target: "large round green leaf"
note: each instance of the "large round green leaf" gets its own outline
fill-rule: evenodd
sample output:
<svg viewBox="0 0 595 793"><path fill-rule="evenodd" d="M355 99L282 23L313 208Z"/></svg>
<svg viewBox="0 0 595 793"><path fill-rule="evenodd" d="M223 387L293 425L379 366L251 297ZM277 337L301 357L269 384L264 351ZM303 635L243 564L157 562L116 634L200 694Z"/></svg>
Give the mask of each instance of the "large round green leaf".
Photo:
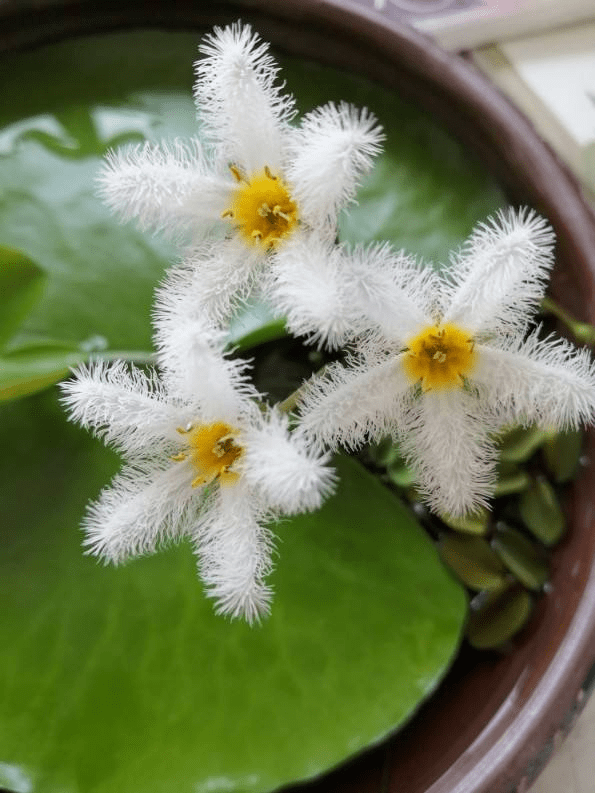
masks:
<svg viewBox="0 0 595 793"><path fill-rule="evenodd" d="M102 566L81 552L78 526L85 503L114 473L118 460L99 443L66 423L52 392L5 406L0 420L0 448L11 450L0 462L4 496L0 516L2 535L0 653L0 783L21 793L205 793L215 791L263 791L318 773L384 735L405 720L436 684L454 654L466 606L464 594L439 562L435 548L404 507L353 460L339 460L341 482L337 493L320 512L278 524L278 565L270 579L276 591L272 616L257 629L216 617L202 591L190 547L185 544L117 568Z"/></svg>
<svg viewBox="0 0 595 793"><path fill-rule="evenodd" d="M52 391L0 406L3 557L0 673L7 696L0 699L0 784L21 793L151 793L266 790L319 772L397 727L435 686L456 651L465 610L464 594L439 563L434 548L402 506L354 463L340 462L342 481L338 494L319 514L281 523L278 568L272 578L277 592L272 618L257 630L215 618L198 582L190 549L184 545L113 570L81 554L79 526L85 503L107 482L119 464L113 456L62 417ZM51 339L86 350L151 350L150 310L154 286L175 254L174 247L115 222L94 195L93 180L105 149L123 142L193 135L197 131L191 92L196 35L139 32L76 40L12 57L4 70L0 128L0 240L37 261L47 275L46 290L27 316L15 344L23 350ZM420 110L357 78L293 60L285 64L284 76L304 111L331 99L369 105L387 128L387 150L359 193L359 204L342 221L342 236L355 242L387 238L426 257L444 261L477 221L502 203L501 191L467 153ZM258 319L237 324L260 342L280 333L265 310Z"/></svg>

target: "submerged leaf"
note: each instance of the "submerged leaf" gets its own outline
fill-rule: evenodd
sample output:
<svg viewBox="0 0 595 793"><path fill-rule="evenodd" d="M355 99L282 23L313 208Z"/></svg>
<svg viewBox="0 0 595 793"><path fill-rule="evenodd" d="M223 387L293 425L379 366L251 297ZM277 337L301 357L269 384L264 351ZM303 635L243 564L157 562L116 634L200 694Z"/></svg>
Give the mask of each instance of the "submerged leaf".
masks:
<svg viewBox="0 0 595 793"><path fill-rule="evenodd" d="M566 521L555 491L553 487L542 474L532 479L529 487L521 496L519 502L519 511L525 526L542 542L547 546L553 545L559 541L563 535Z"/></svg>
<svg viewBox="0 0 595 793"><path fill-rule="evenodd" d="M560 484L568 482L574 477L579 465L583 439L583 432L579 430L567 430L556 433L548 439L543 448L543 453L547 469L556 483Z"/></svg>
<svg viewBox="0 0 595 793"><path fill-rule="evenodd" d="M487 508L481 507L476 512L460 517L455 517L448 515L440 515L441 519L446 525L455 530L467 534L482 535L487 533L490 521L491 513Z"/></svg>
<svg viewBox="0 0 595 793"><path fill-rule="evenodd" d="M497 554L493 551L488 542L479 537L464 537L456 535L447 535L441 539L439 547L442 558L457 575L463 583L471 589L478 590L489 590L502 588L506 581L506 571Z"/></svg>
<svg viewBox="0 0 595 793"><path fill-rule="evenodd" d="M532 598L524 588L517 586L513 586L508 588L491 592L481 593L472 604L472 608L467 626L467 638L470 644L477 649L496 649L507 642L522 629L529 619L532 607Z"/></svg>
<svg viewBox="0 0 595 793"><path fill-rule="evenodd" d="M498 465L498 478L494 493L495 498L521 492L525 490L529 487L531 480L529 474L517 465L511 463L503 462Z"/></svg>
<svg viewBox="0 0 595 793"><path fill-rule="evenodd" d="M547 432L536 426L528 427L516 427L508 431L500 440L500 458L503 462L510 463L522 463L528 460L532 455L546 440L549 436Z"/></svg>
<svg viewBox="0 0 595 793"><path fill-rule="evenodd" d="M503 562L511 572L523 585L532 590L539 591L544 587L549 575L549 568L544 555L527 537L503 523L499 523L494 537L492 541L492 546Z"/></svg>

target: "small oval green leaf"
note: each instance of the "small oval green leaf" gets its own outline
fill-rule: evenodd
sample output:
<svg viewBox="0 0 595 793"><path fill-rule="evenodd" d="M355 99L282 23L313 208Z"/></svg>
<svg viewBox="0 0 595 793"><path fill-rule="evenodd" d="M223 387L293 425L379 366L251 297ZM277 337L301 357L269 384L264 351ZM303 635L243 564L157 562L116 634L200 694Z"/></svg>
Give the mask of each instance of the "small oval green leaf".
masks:
<svg viewBox="0 0 595 793"><path fill-rule="evenodd" d="M402 460L398 459L390 464L387 468L387 475L390 481L396 485L403 488L408 488L415 484L416 480L415 473Z"/></svg>
<svg viewBox="0 0 595 793"><path fill-rule="evenodd" d="M570 481L575 475L578 468L582 449L583 435L582 430L568 430L557 433L549 438L543 446L543 453L546 467L556 483L561 484Z"/></svg>
<svg viewBox="0 0 595 793"><path fill-rule="evenodd" d="M523 628L529 618L532 607L532 599L528 592L519 586L513 586L503 590L481 593L471 604L471 610L466 631L466 635L470 644L477 649L493 649L499 647L508 641Z"/></svg>
<svg viewBox="0 0 595 793"><path fill-rule="evenodd" d="M69 345L53 342L44 343L39 342L34 344L26 346L0 354L0 401L6 401L22 397L42 390L54 384L66 376L71 368L87 358L87 354Z"/></svg>
<svg viewBox="0 0 595 793"><path fill-rule="evenodd" d="M506 582L506 572L504 566L497 555L486 541L479 537L464 537L457 535L445 535L439 543L440 553L444 561L456 574L465 585L474 590L489 590L501 588Z"/></svg>
<svg viewBox="0 0 595 793"><path fill-rule="evenodd" d="M595 327L589 323L575 321L570 328L571 331L574 336L577 344L595 345Z"/></svg>
<svg viewBox="0 0 595 793"><path fill-rule="evenodd" d="M489 526L491 512L487 509L482 507L475 512L460 518L453 517L448 515L441 515L441 520L449 527L457 531L465 534L482 535L486 534Z"/></svg>
<svg viewBox="0 0 595 793"><path fill-rule="evenodd" d="M563 535L566 523L564 515L554 488L543 475L539 475L530 482L529 488L521 496L519 500L519 511L524 524L539 540L547 546L553 545L559 541Z"/></svg>
<svg viewBox="0 0 595 793"><path fill-rule="evenodd" d="M515 464L502 462L498 467L497 482L494 493L495 498L521 492L529 487L531 480L527 472L522 469Z"/></svg>
<svg viewBox="0 0 595 793"><path fill-rule="evenodd" d="M23 320L33 307L41 295L46 278L44 271L22 252L0 245L0 348L15 334Z"/></svg>
<svg viewBox="0 0 595 793"><path fill-rule="evenodd" d="M516 427L510 430L503 435L500 440L500 458L502 462L515 463L522 463L528 460L538 448L544 444L548 437L548 432L534 425L529 427Z"/></svg>
<svg viewBox="0 0 595 793"><path fill-rule="evenodd" d="M549 570L546 558L540 548L519 532L503 523L498 523L496 533L492 540L492 547L512 574L527 588L536 591L540 591L548 580Z"/></svg>
<svg viewBox="0 0 595 793"><path fill-rule="evenodd" d="M585 322L579 321L570 314L559 304L549 296L542 298L542 309L556 316L560 321L566 325L567 329L571 332L578 344L595 344L595 326Z"/></svg>
<svg viewBox="0 0 595 793"><path fill-rule="evenodd" d="M393 463L403 464L404 462L401 456L399 447L389 435L376 443L370 444L367 448L367 452L372 462L379 467L387 467Z"/></svg>

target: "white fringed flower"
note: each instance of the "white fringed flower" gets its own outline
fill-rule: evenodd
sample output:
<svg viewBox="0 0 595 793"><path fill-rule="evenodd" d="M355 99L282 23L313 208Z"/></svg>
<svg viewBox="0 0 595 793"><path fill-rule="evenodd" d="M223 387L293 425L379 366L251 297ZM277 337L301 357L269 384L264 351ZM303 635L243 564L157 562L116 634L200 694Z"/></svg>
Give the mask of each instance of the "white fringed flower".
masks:
<svg viewBox="0 0 595 793"><path fill-rule="evenodd" d="M359 344L347 367L335 363L306 391L301 408L303 430L319 445L355 447L389 433L396 437L417 475L421 491L434 510L456 516L478 509L494 491L496 454L494 435L506 424L536 422L545 427L564 428L595 420L595 370L587 350L578 350L565 340L539 337L537 328L527 335L529 321L538 307L553 260L554 233L543 219L529 211L507 212L477 228L443 277L408 271L407 278L387 285L382 309L368 323L375 330Z"/></svg>
<svg viewBox="0 0 595 793"><path fill-rule="evenodd" d="M115 564L133 556L154 551L160 542L188 535L195 543L200 573L209 595L216 600L218 612L253 622L268 612L271 591L265 580L271 570L272 536L265 523L283 514L294 514L318 508L335 481L325 459L309 450L301 436L290 434L286 417L273 410L262 410L253 398L258 395L246 380L246 363L223 357L223 337L197 320L179 324L174 334L165 329L159 337L162 378L146 374L121 362L110 365L100 363L78 369L73 378L62 385L64 401L72 418L121 451L127 464L89 509L85 521L89 551Z"/></svg>
<svg viewBox="0 0 595 793"><path fill-rule="evenodd" d="M183 232L190 238L185 260L197 269L200 288L194 299L201 299L218 321L226 318L236 301L245 297L261 274L265 262L273 266L292 242L305 238L334 240L338 213L353 198L361 177L369 170L383 136L372 115L345 104L330 103L307 114L299 127L293 127L294 101L276 80L278 69L266 46L248 26L237 23L206 36L200 47L203 58L196 63L195 99L206 140L157 146L148 143L111 153L98 182L106 203L124 219L136 218L141 226L173 234ZM203 242L217 240L217 244L205 247Z"/></svg>

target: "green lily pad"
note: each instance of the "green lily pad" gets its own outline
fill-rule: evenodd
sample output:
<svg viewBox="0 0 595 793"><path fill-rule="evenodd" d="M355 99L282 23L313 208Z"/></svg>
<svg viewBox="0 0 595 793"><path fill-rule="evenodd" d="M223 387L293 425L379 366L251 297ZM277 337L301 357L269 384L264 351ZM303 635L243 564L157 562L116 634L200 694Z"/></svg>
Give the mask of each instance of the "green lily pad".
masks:
<svg viewBox="0 0 595 793"><path fill-rule="evenodd" d="M280 340L288 336L284 318L275 319L270 309L262 303L253 303L241 307L230 323L229 334L229 345L239 352L251 349L256 346L267 342Z"/></svg>
<svg viewBox="0 0 595 793"><path fill-rule="evenodd" d="M373 111L383 126L387 135L383 152L357 194L357 204L344 213L340 226L340 238L355 244L376 240L390 240L397 246L436 263L448 263L450 251L457 249L476 223L507 203L504 193L469 150L454 139L427 113L393 93L382 90L368 81L343 72L309 63L283 61L283 77L296 96L301 111L308 111L317 105L331 100L338 103L344 100Z"/></svg>
<svg viewBox="0 0 595 793"><path fill-rule="evenodd" d="M466 612L465 594L439 562L435 548L402 504L352 459L338 460L341 482L337 494L317 513L278 524L278 565L270 580L276 592L272 616L257 629L216 617L196 575L192 550L185 543L120 567L106 567L81 552L80 518L85 504L119 467L116 457L91 437L66 423L52 391L2 407L0 414L0 476L3 482L1 595L2 599L0 676L5 682L0 707L0 786L21 775L31 793L119 793L126 791L195 793L220 790L255 793L319 773L400 725L437 684L455 653Z"/></svg>
<svg viewBox="0 0 595 793"><path fill-rule="evenodd" d="M14 334L22 321L40 297L45 278L43 270L36 265L32 260L20 252L0 245L0 346L4 345Z"/></svg>
<svg viewBox="0 0 595 793"><path fill-rule="evenodd" d="M23 397L44 389L65 377L74 366L82 362L87 358L87 354L69 345L58 342L44 341L40 343L28 345L0 353L0 402Z"/></svg>

